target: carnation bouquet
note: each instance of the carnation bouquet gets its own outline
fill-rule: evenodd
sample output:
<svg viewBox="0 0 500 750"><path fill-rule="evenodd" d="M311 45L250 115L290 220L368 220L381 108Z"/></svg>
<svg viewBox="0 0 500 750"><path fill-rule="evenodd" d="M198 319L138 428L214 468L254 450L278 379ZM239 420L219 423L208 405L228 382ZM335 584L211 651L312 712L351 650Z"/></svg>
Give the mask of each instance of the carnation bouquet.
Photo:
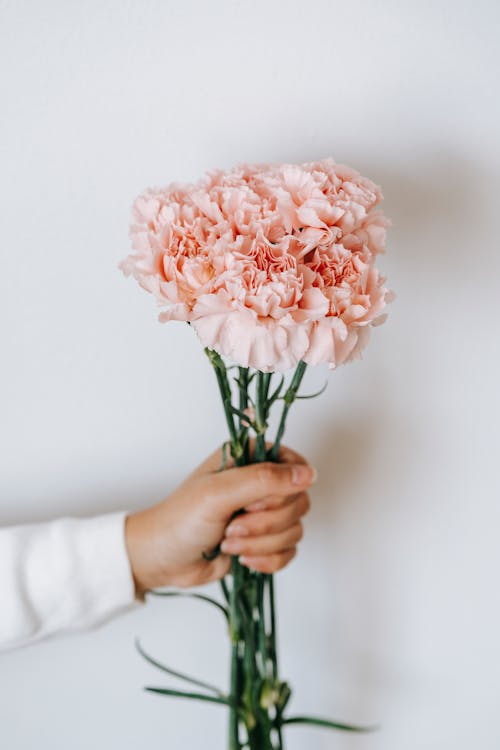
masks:
<svg viewBox="0 0 500 750"><path fill-rule="evenodd" d="M216 169L194 184L174 183L165 188L147 190L134 202L131 232L133 251L121 264L121 269L155 297L160 307L159 321L185 321L195 330L214 369L228 430L228 439L223 445L222 471L229 456L234 465L277 460L290 408L295 399L313 397L299 393L306 366L328 362L330 369L359 357L373 327L383 322L391 295L374 261L383 250L388 221L378 207L382 197L380 188L351 168L328 159L304 164L242 164L227 172ZM284 750L283 730L287 725L303 723L353 731L364 729L313 716L294 716L287 713L291 690L278 671L275 595L273 576L248 569L233 556L230 573L221 583L222 601L199 594L193 595L220 609L227 621L231 645L230 686L227 692L165 666L138 648L154 666L193 685L188 692L169 688L147 688L158 693L214 702L229 708L229 750ZM271 409L280 409L275 435L267 435ZM201 552L210 559L221 553L218 548Z"/></svg>

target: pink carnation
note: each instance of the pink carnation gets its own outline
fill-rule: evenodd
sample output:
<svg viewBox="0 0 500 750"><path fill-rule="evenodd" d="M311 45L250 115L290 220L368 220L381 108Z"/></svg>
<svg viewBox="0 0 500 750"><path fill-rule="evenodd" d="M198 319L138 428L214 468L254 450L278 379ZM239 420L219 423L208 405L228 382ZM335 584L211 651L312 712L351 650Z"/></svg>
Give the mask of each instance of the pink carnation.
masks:
<svg viewBox="0 0 500 750"><path fill-rule="evenodd" d="M119 265L127 275L133 275L142 287L154 294L161 308L160 321L187 320L196 331L202 343L240 365L267 371L284 371L295 366L301 359L310 364L328 362L333 367L358 356L367 341L370 327L381 322L390 294L374 262L377 254L383 252L388 219L375 207L383 198L379 187L352 169L327 159L300 165L286 164L239 165L229 172L212 171L196 184L174 183L165 188L147 190L134 202L131 235L134 252Z"/></svg>

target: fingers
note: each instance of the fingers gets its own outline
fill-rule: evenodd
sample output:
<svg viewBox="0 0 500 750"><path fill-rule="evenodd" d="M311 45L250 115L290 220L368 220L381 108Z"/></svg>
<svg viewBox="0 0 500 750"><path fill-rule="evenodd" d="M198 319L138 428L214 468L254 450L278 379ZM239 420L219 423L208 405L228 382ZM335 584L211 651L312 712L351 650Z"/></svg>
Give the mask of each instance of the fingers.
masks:
<svg viewBox="0 0 500 750"><path fill-rule="evenodd" d="M291 549L270 555L257 557L244 556L240 557L240 562L244 565L258 572L271 574L277 572L285 567L296 556L297 552L296 548L291 548Z"/></svg>
<svg viewBox="0 0 500 750"><path fill-rule="evenodd" d="M301 519L310 509L309 495L305 492L301 492L285 499L285 503L279 507L266 511L247 513L237 516L226 529L226 536L220 548L226 555L238 555L241 563L257 571L264 573L274 573L286 566L296 554L296 547L303 535Z"/></svg>
<svg viewBox="0 0 500 750"><path fill-rule="evenodd" d="M226 530L226 538L263 536L282 532L296 524L310 509L310 500L306 491L287 498L285 504L271 510L242 514L229 524Z"/></svg>
<svg viewBox="0 0 500 750"><path fill-rule="evenodd" d="M223 446L219 446L216 450L205 459L194 471L192 475L200 475L219 471L223 461ZM279 463L295 463L308 464L307 460L300 454L285 445L281 445L279 453ZM230 453L230 448L227 444L225 449L226 461L226 468L234 467L234 461ZM250 453L252 456L255 444L255 438L250 439ZM272 446L272 442L267 442L265 447L269 450Z"/></svg>
<svg viewBox="0 0 500 750"><path fill-rule="evenodd" d="M254 512L261 511L265 511L278 508L290 502L291 498L295 497L295 495L288 496L280 495L270 495L246 506L244 510Z"/></svg>
<svg viewBox="0 0 500 750"><path fill-rule="evenodd" d="M246 538L247 537L231 537L224 539L221 545L221 549L225 554L249 556L251 557L271 555L295 547L302 538L303 534L302 522L298 521L294 525L287 529L278 533Z"/></svg>
<svg viewBox="0 0 500 750"><path fill-rule="evenodd" d="M208 583L214 581L219 580L229 573L231 568L231 558L225 555L219 555L216 559L208 564L205 579L202 583Z"/></svg>
<svg viewBox="0 0 500 750"><path fill-rule="evenodd" d="M204 492L207 504L213 515L228 519L232 514L238 510L255 504L270 496L279 496L285 502L286 496L297 493L306 488L315 481L316 473L313 467L303 463L277 463L266 462L246 466L233 468L204 478L205 485Z"/></svg>
<svg viewBox="0 0 500 750"><path fill-rule="evenodd" d="M279 463L293 463L308 464L307 460L303 456L292 449L284 445L280 445L279 458ZM272 444L268 444L268 448L270 448Z"/></svg>
<svg viewBox="0 0 500 750"><path fill-rule="evenodd" d="M227 444L225 448L221 445L212 453L193 471L192 475L197 476L206 475L206 474L219 471L223 462L223 455L225 455L226 460L225 464L226 468L234 467L234 461L230 453L230 448Z"/></svg>

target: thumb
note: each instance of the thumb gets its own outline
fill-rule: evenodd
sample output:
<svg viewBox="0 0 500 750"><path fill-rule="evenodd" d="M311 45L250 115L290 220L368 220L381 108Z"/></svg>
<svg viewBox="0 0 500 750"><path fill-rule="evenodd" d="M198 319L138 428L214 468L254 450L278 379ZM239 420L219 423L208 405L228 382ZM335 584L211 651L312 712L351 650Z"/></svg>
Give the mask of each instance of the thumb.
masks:
<svg viewBox="0 0 500 750"><path fill-rule="evenodd" d="M280 463L264 462L246 466L232 468L216 474L212 474L210 478L209 501L215 513L225 519L229 517L235 512L270 495L278 495L285 496L299 492L303 490L315 481L316 475L315 469L307 464L299 463Z"/></svg>

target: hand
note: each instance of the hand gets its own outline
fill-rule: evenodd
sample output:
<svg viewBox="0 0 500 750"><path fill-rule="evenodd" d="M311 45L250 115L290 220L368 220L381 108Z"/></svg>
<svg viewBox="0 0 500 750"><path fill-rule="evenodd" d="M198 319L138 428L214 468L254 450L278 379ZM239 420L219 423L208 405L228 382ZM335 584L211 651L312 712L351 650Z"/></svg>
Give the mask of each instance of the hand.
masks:
<svg viewBox="0 0 500 750"><path fill-rule="evenodd" d="M237 555L242 564L260 572L273 573L284 567L296 555L296 547L303 534L301 519L309 510L310 502L306 489L315 479L316 472L301 456L290 449L281 447L279 463L263 463L220 470L222 452L220 448L199 466L167 499L154 506L127 516L125 528L126 544L138 595L142 596L148 589L166 586L186 587L200 585L221 578L230 571L230 556ZM204 559L203 553L209 553L221 543L221 554L212 560ZM234 516L241 508L247 511Z"/></svg>

